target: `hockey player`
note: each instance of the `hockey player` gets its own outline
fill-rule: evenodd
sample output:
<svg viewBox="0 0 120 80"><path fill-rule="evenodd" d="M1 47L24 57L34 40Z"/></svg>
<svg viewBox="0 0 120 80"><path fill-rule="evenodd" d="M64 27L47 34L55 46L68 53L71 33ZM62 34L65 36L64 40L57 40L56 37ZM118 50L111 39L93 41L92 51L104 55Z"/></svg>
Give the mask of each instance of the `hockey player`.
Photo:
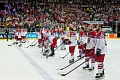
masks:
<svg viewBox="0 0 120 80"><path fill-rule="evenodd" d="M94 51L95 47L95 43L96 31L93 30L93 25L89 25L88 28L89 29L87 42L86 45L85 55L85 59L86 63L85 61L85 67L82 68L85 69L94 70L95 64ZM91 58L91 67L89 67L89 62Z"/></svg>
<svg viewBox="0 0 120 80"><path fill-rule="evenodd" d="M21 32L22 38L22 42L25 43L26 41L27 30L26 29L22 29Z"/></svg>
<svg viewBox="0 0 120 80"><path fill-rule="evenodd" d="M51 31L56 38L57 38L58 34L57 36L57 29L53 28Z"/></svg>
<svg viewBox="0 0 120 80"><path fill-rule="evenodd" d="M53 33L51 33L51 36L49 38L49 43L51 51L51 54L48 56L54 56L55 54L55 53L54 49L57 43L57 39Z"/></svg>
<svg viewBox="0 0 120 80"><path fill-rule="evenodd" d="M69 46L69 52L71 56L71 60L69 60L69 63L73 63L74 61L74 54L76 43L76 34L73 30L73 28L70 28L70 38L68 42Z"/></svg>
<svg viewBox="0 0 120 80"><path fill-rule="evenodd" d="M41 27L40 30L38 32L38 47L41 48L42 46L42 41L43 35Z"/></svg>
<svg viewBox="0 0 120 80"><path fill-rule="evenodd" d="M18 37L17 42L18 40L20 44L19 47L23 46L22 45L21 42L22 44L22 36L21 32L22 32L20 28L18 28Z"/></svg>
<svg viewBox="0 0 120 80"><path fill-rule="evenodd" d="M80 55L76 57L81 58L84 56L84 52L85 46L86 36L84 31L84 27L80 27L79 38L77 42L78 44L79 54Z"/></svg>
<svg viewBox="0 0 120 80"><path fill-rule="evenodd" d="M103 62L104 64L104 59L105 55L107 52L107 45L105 37L105 34L103 30L102 32L102 26L101 25L97 25L96 29L98 33L97 32L96 41L95 52L96 60L98 64L98 72L95 77L96 78L98 78L103 77L104 73L104 66Z"/></svg>
<svg viewBox="0 0 120 80"><path fill-rule="evenodd" d="M51 36L51 33L49 28L46 29L46 34L47 36Z"/></svg>
<svg viewBox="0 0 120 80"><path fill-rule="evenodd" d="M53 28L51 32L56 38L57 39L59 39L57 31L57 29ZM57 47L57 43L56 46L54 47Z"/></svg>
<svg viewBox="0 0 120 80"><path fill-rule="evenodd" d="M61 46L61 50L66 50L65 44L66 34L65 29L64 27L61 31L61 37L60 35L61 39L61 42L59 43L63 44Z"/></svg>
<svg viewBox="0 0 120 80"><path fill-rule="evenodd" d="M59 26L56 30L57 30L57 39L60 38L61 35L59 34L61 34L61 30Z"/></svg>
<svg viewBox="0 0 120 80"><path fill-rule="evenodd" d="M14 34L15 40L14 44L18 44L17 39L18 41L18 28L15 29L17 30L13 30Z"/></svg>
<svg viewBox="0 0 120 80"><path fill-rule="evenodd" d="M44 53L43 52L43 56L47 54L44 54L45 53L50 53L49 52L49 38L51 35L51 33L49 29L46 29L45 31L44 27L42 33L43 33L44 39L43 38L45 51Z"/></svg>

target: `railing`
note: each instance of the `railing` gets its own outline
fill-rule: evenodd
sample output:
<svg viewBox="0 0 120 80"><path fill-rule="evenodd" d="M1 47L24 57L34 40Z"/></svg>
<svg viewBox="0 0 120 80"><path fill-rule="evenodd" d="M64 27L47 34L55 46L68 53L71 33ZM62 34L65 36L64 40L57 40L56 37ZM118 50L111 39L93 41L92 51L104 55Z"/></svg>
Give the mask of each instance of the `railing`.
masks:
<svg viewBox="0 0 120 80"><path fill-rule="evenodd" d="M6 29L7 28L0 28L0 33L4 33ZM9 28L9 32L12 33L14 29L15 31L15 28L14 28Z"/></svg>

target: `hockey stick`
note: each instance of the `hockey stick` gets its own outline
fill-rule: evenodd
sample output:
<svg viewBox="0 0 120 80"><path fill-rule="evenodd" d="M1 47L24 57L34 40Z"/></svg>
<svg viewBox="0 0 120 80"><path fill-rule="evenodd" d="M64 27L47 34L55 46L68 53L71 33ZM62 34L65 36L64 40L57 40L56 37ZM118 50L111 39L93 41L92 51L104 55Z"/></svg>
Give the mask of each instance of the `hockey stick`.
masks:
<svg viewBox="0 0 120 80"><path fill-rule="evenodd" d="M62 44L62 43L57 47L56 47L54 51L58 49Z"/></svg>
<svg viewBox="0 0 120 80"><path fill-rule="evenodd" d="M78 59L72 63L60 69L56 69L59 70L63 70L75 63L85 57L83 55L83 57ZM90 53L86 54L88 55L92 53L91 51Z"/></svg>
<svg viewBox="0 0 120 80"><path fill-rule="evenodd" d="M70 53L68 52L68 53L64 55L66 56L60 57L58 58L64 58ZM77 45L78 44L74 45L77 46Z"/></svg>
<svg viewBox="0 0 120 80"><path fill-rule="evenodd" d="M29 40L27 39L26 40L29 44Z"/></svg>
<svg viewBox="0 0 120 80"><path fill-rule="evenodd" d="M65 56L61 57L58 58L65 58L69 53L69 51L66 55L65 53Z"/></svg>
<svg viewBox="0 0 120 80"><path fill-rule="evenodd" d="M58 75L65 76L67 75L79 67L87 61L85 61L83 62L74 68L68 72L64 74L58 73ZM87 60L88 61L90 58ZM90 53L91 53L91 52L90 51Z"/></svg>
<svg viewBox="0 0 120 80"><path fill-rule="evenodd" d="M11 44L7 46L11 46L15 44L16 44L16 40L13 40L15 41Z"/></svg>
<svg viewBox="0 0 120 80"><path fill-rule="evenodd" d="M24 43L28 42L29 44L29 40L27 39L23 40L22 43Z"/></svg>
<svg viewBox="0 0 120 80"><path fill-rule="evenodd" d="M87 61L82 62L80 65L79 65L68 72L64 74L58 73L58 75L65 76L67 75L79 67Z"/></svg>
<svg viewBox="0 0 120 80"><path fill-rule="evenodd" d="M15 42L9 45L7 46L11 46L15 44Z"/></svg>
<svg viewBox="0 0 120 80"><path fill-rule="evenodd" d="M25 48L27 48L33 44L37 39L35 40L29 45L27 45L29 46Z"/></svg>
<svg viewBox="0 0 120 80"><path fill-rule="evenodd" d="M39 42L34 43L36 44L34 44L30 46L34 46Z"/></svg>
<svg viewBox="0 0 120 80"><path fill-rule="evenodd" d="M63 70L75 63L85 57L81 57L83 58L80 58L74 61L73 63L69 64L66 66L60 69L56 69L59 70Z"/></svg>

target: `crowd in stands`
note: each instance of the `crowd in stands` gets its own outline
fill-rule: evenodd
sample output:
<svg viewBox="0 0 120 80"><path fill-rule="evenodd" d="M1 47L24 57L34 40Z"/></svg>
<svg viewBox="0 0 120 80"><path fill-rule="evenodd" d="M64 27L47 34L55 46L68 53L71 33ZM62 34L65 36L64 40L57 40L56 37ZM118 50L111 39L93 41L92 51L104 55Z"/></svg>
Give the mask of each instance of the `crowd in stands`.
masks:
<svg viewBox="0 0 120 80"><path fill-rule="evenodd" d="M117 6L113 5L110 6L106 5L105 6L99 5L91 5L93 6L86 5L82 7L81 8L79 4L71 4L67 5L65 4L63 5L55 4L53 5L49 5L51 6L50 11L52 13L54 13L55 18L59 20L61 22L67 22L82 21L111 21L118 20L118 19L120 16L120 6L116 5Z"/></svg>
<svg viewBox="0 0 120 80"><path fill-rule="evenodd" d="M23 1L19 1L9 2L5 4L5 8L4 10L0 10L0 26L3 27L10 27L17 28L15 27L22 26L27 27L29 31L33 30L32 32L34 32L34 29L35 27L42 26L46 26L50 25L55 26L56 23L61 23L67 26L71 26L67 24L76 24L74 25L81 24L82 26L82 21L104 21L107 25L111 25L108 23L110 23L114 21L118 21L120 18L120 4L119 6L120 1L118 0L54 0L54 3L53 0L41 0L41 2L37 2L25 0ZM48 2L45 2L46 1Z"/></svg>
<svg viewBox="0 0 120 80"><path fill-rule="evenodd" d="M5 3L5 8L4 10L0 10L1 21L0 25L3 27L7 27L5 26L11 27L15 27L13 28L20 26L20 27L22 26L30 28L33 27L33 28L35 27L34 24L37 23L45 22L49 20L50 16L50 14L44 12L45 9L44 8L46 7L40 6L32 2L26 2L28 1L23 2L19 2L15 1L17 2L10 2L6 4Z"/></svg>

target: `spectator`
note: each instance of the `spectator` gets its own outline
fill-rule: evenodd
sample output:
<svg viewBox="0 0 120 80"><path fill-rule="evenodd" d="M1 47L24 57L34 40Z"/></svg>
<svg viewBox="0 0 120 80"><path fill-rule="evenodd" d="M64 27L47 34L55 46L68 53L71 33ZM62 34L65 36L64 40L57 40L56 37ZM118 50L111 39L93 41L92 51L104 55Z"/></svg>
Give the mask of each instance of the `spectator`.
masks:
<svg viewBox="0 0 120 80"><path fill-rule="evenodd" d="M8 27L5 31L6 37L8 42L9 31Z"/></svg>

